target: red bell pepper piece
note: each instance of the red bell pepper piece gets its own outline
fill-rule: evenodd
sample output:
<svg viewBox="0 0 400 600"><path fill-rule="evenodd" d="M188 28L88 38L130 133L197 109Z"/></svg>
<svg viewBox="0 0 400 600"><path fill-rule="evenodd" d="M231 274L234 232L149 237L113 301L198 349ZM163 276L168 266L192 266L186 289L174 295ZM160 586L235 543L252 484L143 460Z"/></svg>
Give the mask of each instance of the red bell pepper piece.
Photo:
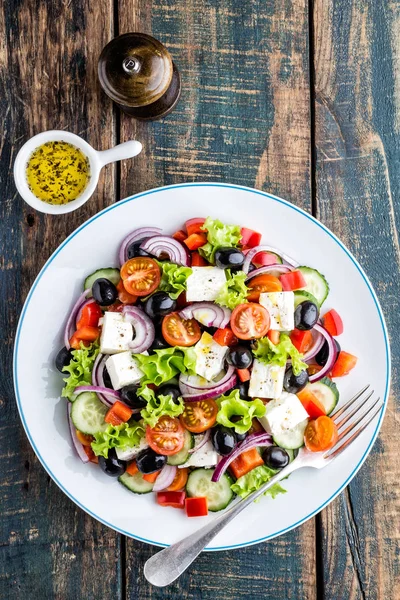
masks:
<svg viewBox="0 0 400 600"><path fill-rule="evenodd" d="M192 517L207 516L208 514L208 503L206 497L196 497L192 498L187 498L185 503L186 513L188 517Z"/></svg>
<svg viewBox="0 0 400 600"><path fill-rule="evenodd" d="M185 491L164 491L157 493L157 503L162 506L170 506L175 508L179 508L183 509L185 506L185 499L186 495Z"/></svg>
<svg viewBox="0 0 400 600"><path fill-rule="evenodd" d="M80 318L77 324L77 330L86 326L97 327L99 319L103 316L102 311L100 307L97 303L93 301L83 307Z"/></svg>
<svg viewBox="0 0 400 600"><path fill-rule="evenodd" d="M185 245L190 249L188 250L196 250L207 243L207 238L206 234L202 233L194 233L187 237L184 241Z"/></svg>
<svg viewBox="0 0 400 600"><path fill-rule="evenodd" d="M186 221L185 225L187 232L187 237L195 233L203 233L206 231L201 227L204 225L205 219L203 218L193 218Z"/></svg>
<svg viewBox="0 0 400 600"><path fill-rule="evenodd" d="M331 377L339 377L347 375L356 365L358 358L355 356L343 351L341 351L333 368L331 372Z"/></svg>
<svg viewBox="0 0 400 600"><path fill-rule="evenodd" d="M195 251L196 252L192 252L191 258L192 256L191 265L193 267L206 266L209 264L206 259L202 257L199 253Z"/></svg>
<svg viewBox="0 0 400 600"><path fill-rule="evenodd" d="M295 329L290 333L290 338L293 344L299 352L303 354L309 350L313 343L313 337L311 331L307 330L308 331L303 331Z"/></svg>
<svg viewBox="0 0 400 600"><path fill-rule="evenodd" d="M251 376L249 369L236 369L237 374L240 381L243 382L249 381Z"/></svg>
<svg viewBox="0 0 400 600"><path fill-rule="evenodd" d="M267 332L267 336L271 342L275 345L279 344L280 340L280 332L277 330L272 330L272 329Z"/></svg>
<svg viewBox="0 0 400 600"><path fill-rule="evenodd" d="M230 328L226 327L228 328L219 329L214 333L213 338L219 345L224 346L232 346L237 344L238 340Z"/></svg>
<svg viewBox="0 0 400 600"><path fill-rule="evenodd" d="M241 236L240 244L249 248L252 248L256 246L260 245L261 240L262 236L261 234L253 230L243 227L241 230Z"/></svg>
<svg viewBox="0 0 400 600"><path fill-rule="evenodd" d="M335 309L332 309L326 313L322 318L323 324L326 330L333 336L337 336L342 334L344 329L343 322L340 316Z"/></svg>
<svg viewBox="0 0 400 600"><path fill-rule="evenodd" d="M283 274L279 277L284 291L292 291L300 289L306 287L306 282L303 275L300 271L294 271L287 273Z"/></svg>
<svg viewBox="0 0 400 600"><path fill-rule="evenodd" d="M236 459L233 460L229 466L229 468L237 479L242 476L246 474L252 470L256 467L264 464L264 462L256 448L255 448L242 452Z"/></svg>
<svg viewBox="0 0 400 600"><path fill-rule="evenodd" d="M311 419L315 419L319 417L326 414L325 408L322 404L318 399L315 394L305 388L296 394Z"/></svg>
<svg viewBox="0 0 400 600"><path fill-rule="evenodd" d="M172 237L176 240L180 242L185 242L183 241L187 238L187 234L182 230L179 230L175 232Z"/></svg>

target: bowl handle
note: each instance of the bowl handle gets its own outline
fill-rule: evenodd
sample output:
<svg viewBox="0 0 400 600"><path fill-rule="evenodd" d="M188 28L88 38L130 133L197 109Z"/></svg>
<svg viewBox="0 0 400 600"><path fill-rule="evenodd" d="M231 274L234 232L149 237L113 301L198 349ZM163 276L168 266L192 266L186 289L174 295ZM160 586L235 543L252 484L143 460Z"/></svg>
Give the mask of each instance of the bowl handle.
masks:
<svg viewBox="0 0 400 600"><path fill-rule="evenodd" d="M137 155L141 152L142 148L142 144L140 142L132 140L118 145L110 149L103 151L98 151L97 154L102 166L112 162L119 161L125 159L131 158Z"/></svg>

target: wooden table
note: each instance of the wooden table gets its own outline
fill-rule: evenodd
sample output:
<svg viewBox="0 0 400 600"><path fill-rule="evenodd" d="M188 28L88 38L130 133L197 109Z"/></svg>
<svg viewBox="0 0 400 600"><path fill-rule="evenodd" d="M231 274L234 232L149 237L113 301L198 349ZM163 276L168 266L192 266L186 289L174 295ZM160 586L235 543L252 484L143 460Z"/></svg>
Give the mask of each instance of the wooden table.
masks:
<svg viewBox="0 0 400 600"><path fill-rule="evenodd" d="M96 0L6 0L0 17L1 71L0 121L4 129L0 141L1 158L0 247L2 302L0 308L1 353L0 404L1 480L0 597L5 600L224 599L394 600L400 598L399 507L399 404L394 401L400 384L394 368L392 396L382 430L367 463L345 491L317 517L278 539L241 550L203 555L175 585L163 590L150 587L143 578L142 565L156 548L125 538L100 524L76 507L51 481L30 448L17 413L11 380L14 334L21 307L36 274L59 243L84 220L119 199L150 188L187 181L223 181L257 187L286 198L316 215L350 247L366 270L380 297L392 336L393 356L400 357L399 246L396 222L400 217L400 1L390 0ZM85 207L65 217L44 216L30 210L15 191L11 170L17 150L32 135L50 128L73 130L100 150L136 137L145 148L138 158L104 168L98 191ZM116 34L137 30L151 33L168 45L184 79L182 97L177 109L162 122L139 123L119 113L99 88L96 62L103 46Z"/></svg>

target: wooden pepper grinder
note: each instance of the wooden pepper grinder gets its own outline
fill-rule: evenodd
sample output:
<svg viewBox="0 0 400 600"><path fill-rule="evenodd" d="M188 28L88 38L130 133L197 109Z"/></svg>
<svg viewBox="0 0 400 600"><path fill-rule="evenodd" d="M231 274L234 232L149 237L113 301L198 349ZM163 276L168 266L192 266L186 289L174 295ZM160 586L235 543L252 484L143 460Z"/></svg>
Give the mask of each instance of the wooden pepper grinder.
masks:
<svg viewBox="0 0 400 600"><path fill-rule="evenodd" d="M136 119L149 120L161 118L173 110L179 100L181 89L181 82L179 73L168 51L163 44L151 36L143 33L128 33L119 36L110 41L103 49L99 58L98 69L99 80L104 91L122 110Z"/></svg>

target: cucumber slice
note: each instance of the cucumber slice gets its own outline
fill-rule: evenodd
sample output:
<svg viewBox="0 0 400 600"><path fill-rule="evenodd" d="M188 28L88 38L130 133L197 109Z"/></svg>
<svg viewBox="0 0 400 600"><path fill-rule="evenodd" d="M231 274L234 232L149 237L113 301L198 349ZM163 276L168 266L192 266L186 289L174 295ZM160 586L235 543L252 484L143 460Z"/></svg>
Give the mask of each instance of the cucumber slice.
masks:
<svg viewBox="0 0 400 600"><path fill-rule="evenodd" d="M315 297L310 293L304 290L296 290L298 291L294 291L294 308L295 308L301 303L307 301L313 302L318 307L319 307L319 303Z"/></svg>
<svg viewBox="0 0 400 600"><path fill-rule="evenodd" d="M285 449L289 457L289 461L291 462L297 457L298 451L296 448L295 450L288 448Z"/></svg>
<svg viewBox="0 0 400 600"><path fill-rule="evenodd" d="M95 393L89 392L85 392L78 395L75 401L73 402L71 412L71 419L76 429L87 435L93 435L98 432L103 431L107 428L108 424L104 420L105 416L109 409L100 401Z"/></svg>
<svg viewBox="0 0 400 600"><path fill-rule="evenodd" d="M108 267L110 268L105 268L97 270L86 278L84 284L84 289L91 289L93 284L97 279L101 278L105 278L112 282L115 286L119 283L120 279L120 273L119 269Z"/></svg>
<svg viewBox="0 0 400 600"><path fill-rule="evenodd" d="M188 460L189 456L189 450L193 448L195 443L194 436L188 431L184 429L185 436L184 445L181 451L173 455L168 456L167 464L174 466L182 465Z"/></svg>
<svg viewBox="0 0 400 600"><path fill-rule="evenodd" d="M307 387L318 399L323 405L327 415L331 414L335 408L339 400L339 391L335 383L325 376L324 378L320 380L320 381L308 384Z"/></svg>
<svg viewBox="0 0 400 600"><path fill-rule="evenodd" d="M143 494L151 492L154 484L144 480L142 474L139 472L132 476L127 473L125 473L118 478L119 482L130 491L137 494Z"/></svg>
<svg viewBox="0 0 400 600"><path fill-rule="evenodd" d="M215 469L196 469L190 473L186 486L186 492L188 497L206 497L208 502L208 509L212 512L216 512L225 509L232 500L234 495L231 489L233 481L231 477L227 474L223 474L219 481L215 483L210 481Z"/></svg>
<svg viewBox="0 0 400 600"><path fill-rule="evenodd" d="M328 283L323 275L316 270L312 268L305 266L301 266L296 269L302 273L304 278L306 281L306 286L304 290L312 294L316 299L319 306L321 306L327 297L329 293L329 287Z"/></svg>
<svg viewBox="0 0 400 600"><path fill-rule="evenodd" d="M295 450L303 446L304 442L304 432L309 420L305 418L305 420L301 422L295 427L291 429L281 430L278 434L274 434L273 437L274 442L279 446L287 450Z"/></svg>

